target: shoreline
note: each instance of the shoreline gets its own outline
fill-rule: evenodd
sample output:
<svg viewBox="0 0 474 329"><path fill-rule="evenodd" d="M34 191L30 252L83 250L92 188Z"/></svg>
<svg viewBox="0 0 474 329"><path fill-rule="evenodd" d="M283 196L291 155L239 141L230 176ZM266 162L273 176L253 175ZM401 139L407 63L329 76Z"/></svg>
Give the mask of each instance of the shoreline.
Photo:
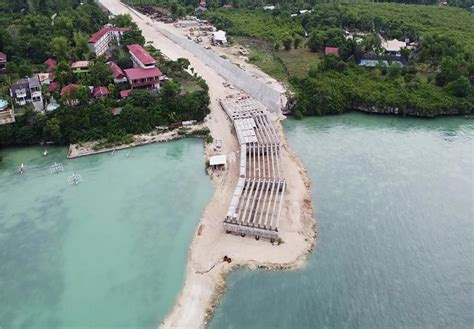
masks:
<svg viewBox="0 0 474 329"><path fill-rule="evenodd" d="M76 158L88 156L121 150L158 143L163 143L193 136L200 137L192 134L193 130L198 130L204 128L203 123L186 127L189 128L190 132L183 134L179 134L177 130L170 131L163 133L152 132L144 134L133 135L134 141L131 143L102 148L97 150L93 147L99 143L99 141L94 141L72 144L69 145L67 159L76 159Z"/></svg>

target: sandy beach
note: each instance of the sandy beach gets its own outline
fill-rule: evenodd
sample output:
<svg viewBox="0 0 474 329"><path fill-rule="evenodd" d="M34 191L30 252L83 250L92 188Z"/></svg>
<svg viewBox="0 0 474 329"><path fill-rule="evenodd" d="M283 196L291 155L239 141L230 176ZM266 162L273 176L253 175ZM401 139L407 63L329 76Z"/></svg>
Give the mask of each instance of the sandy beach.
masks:
<svg viewBox="0 0 474 329"><path fill-rule="evenodd" d="M212 70L198 58L159 33L160 28L173 29L170 25L154 22L149 18L129 9L117 0L99 0L105 7L114 14L130 13L148 41L152 41L154 46L158 48L171 59L182 57L188 58L195 71L206 80L209 86L211 112L205 120L205 125L209 127L213 138L222 140L222 154L226 154L228 161L226 170L211 174L215 191L212 199L202 215L197 231L190 246L185 283L174 308L161 325L164 328L198 328L205 327L224 289L226 273L239 266L248 266L252 268L291 269L304 266L307 254L313 247L316 236L310 192L310 180L300 160L287 144L281 124L282 116L272 113L272 120L280 136L282 146L281 159L287 186L280 222L280 236L284 242L280 245L272 245L268 240L262 239L258 241L250 237L242 237L224 233L223 221L238 178L239 146L230 120L219 104L219 99L239 92L223 86L225 79ZM231 263L223 262L224 255L233 258ZM211 147L206 147L207 156L214 154Z"/></svg>

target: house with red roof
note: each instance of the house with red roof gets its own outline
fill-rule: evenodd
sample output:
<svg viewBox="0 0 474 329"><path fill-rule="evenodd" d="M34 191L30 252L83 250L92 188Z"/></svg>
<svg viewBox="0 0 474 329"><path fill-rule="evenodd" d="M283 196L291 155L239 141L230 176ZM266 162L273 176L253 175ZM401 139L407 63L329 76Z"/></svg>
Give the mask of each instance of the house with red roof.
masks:
<svg viewBox="0 0 474 329"><path fill-rule="evenodd" d="M332 55L339 56L339 48L335 47L325 47L325 55Z"/></svg>
<svg viewBox="0 0 474 329"><path fill-rule="evenodd" d="M127 81L127 79L124 72L115 62L111 61L107 63L112 73L114 80L114 84L123 83Z"/></svg>
<svg viewBox="0 0 474 329"><path fill-rule="evenodd" d="M154 68L155 68L156 61L155 60L141 45L137 44L131 44L133 45L128 45L127 47L131 56L131 58L135 68L149 69Z"/></svg>
<svg viewBox="0 0 474 329"><path fill-rule="evenodd" d="M48 87L47 91L51 94L52 93L60 88L60 86L58 82L52 82Z"/></svg>
<svg viewBox="0 0 474 329"><path fill-rule="evenodd" d="M47 69L46 72L49 73L54 72L56 69L58 64L56 60L51 58L49 58L44 62L44 66L45 64Z"/></svg>
<svg viewBox="0 0 474 329"><path fill-rule="evenodd" d="M91 36L88 42L89 49L93 52L98 56L103 54L115 43L120 44L120 40L122 37L124 32L129 28L105 26Z"/></svg>
<svg viewBox="0 0 474 329"><path fill-rule="evenodd" d="M60 93L61 97L65 97L64 103L70 106L78 105L79 101L74 95L74 94L80 86L76 84L69 84L62 88Z"/></svg>
<svg viewBox="0 0 474 329"><path fill-rule="evenodd" d="M123 100L124 99L128 98L129 95L132 91L132 89L126 89L128 90L124 90L120 91L120 96Z"/></svg>
<svg viewBox="0 0 474 329"><path fill-rule="evenodd" d="M155 67L146 69L139 67L124 70L128 80L132 87L132 89L160 89L160 78L162 74L160 70Z"/></svg>
<svg viewBox="0 0 474 329"><path fill-rule="evenodd" d="M0 53L0 74L5 74L7 71L6 64L7 66L7 55L5 53L1 52Z"/></svg>
<svg viewBox="0 0 474 329"><path fill-rule="evenodd" d="M110 93L108 88L104 86L95 86L92 91L92 93L93 97L98 98L103 97L107 97Z"/></svg>

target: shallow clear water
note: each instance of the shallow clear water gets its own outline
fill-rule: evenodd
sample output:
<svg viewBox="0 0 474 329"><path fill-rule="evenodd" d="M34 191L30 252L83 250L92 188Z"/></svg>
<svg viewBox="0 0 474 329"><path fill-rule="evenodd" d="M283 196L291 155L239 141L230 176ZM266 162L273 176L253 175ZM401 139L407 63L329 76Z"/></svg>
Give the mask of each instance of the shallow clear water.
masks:
<svg viewBox="0 0 474 329"><path fill-rule="evenodd" d="M289 272L272 272L240 270L230 274L227 291L211 325L211 329L232 328L471 328L474 322L474 263L473 156L474 127L473 120L461 118L444 118L428 120L354 114L306 119L302 121L287 121L285 125L289 142L301 157L312 179L312 192L319 235L317 245L305 269Z"/></svg>
<svg viewBox="0 0 474 329"><path fill-rule="evenodd" d="M4 159L0 166L0 327L4 329L19 328L155 328L173 305L182 286L188 247L200 216L212 196L212 186L204 171L203 147L201 140L185 140L131 149L128 157L125 151L70 160L65 159L67 150L50 148L48 157L41 157L44 148L13 149L0 152ZM68 186L67 177L74 171L81 175L85 181L77 186ZM49 166L56 161L63 162L65 171L51 176ZM16 167L22 162L26 164L26 173L22 176L15 174Z"/></svg>

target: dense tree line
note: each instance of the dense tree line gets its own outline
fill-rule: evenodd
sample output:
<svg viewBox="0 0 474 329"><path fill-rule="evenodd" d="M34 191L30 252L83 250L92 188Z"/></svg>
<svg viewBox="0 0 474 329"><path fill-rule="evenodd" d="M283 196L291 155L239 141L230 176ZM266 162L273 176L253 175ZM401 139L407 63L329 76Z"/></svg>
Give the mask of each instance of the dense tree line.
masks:
<svg viewBox="0 0 474 329"><path fill-rule="evenodd" d="M206 16L219 27L228 31L233 35L244 36L266 41L275 45L273 58L277 59L281 46L286 50L298 47L303 42L308 49L323 58L318 67L314 68L303 78L288 77L299 101L296 110L296 114L313 115L344 112L362 105L366 106L395 107L414 110L427 115L438 112L471 113L474 109L474 17L469 13L460 9L385 3L360 3L346 4L316 4L311 11L290 19L290 12L280 7L272 11L241 9L220 9L210 13ZM395 64L388 67L364 68L356 66L366 53L376 59L385 60L380 38L406 40L416 43L415 49L402 49L400 58L405 64L404 69ZM324 56L324 47L338 47L339 56ZM361 32L364 36L360 38L346 38L346 31ZM267 32L266 26L277 25L276 34Z"/></svg>
<svg viewBox="0 0 474 329"><path fill-rule="evenodd" d="M17 116L17 123L0 126L0 146L37 144L41 141L52 141L60 145L84 141L104 139L115 140L122 138L128 134L146 133L157 127L180 121L191 119L201 121L209 112L208 106L209 100L207 85L204 81L200 80L201 89L192 93L182 93L179 82L169 81L164 84L160 92L154 93L144 90L134 90L125 101L119 103L115 100L104 98L98 101L90 102L82 102L78 105L73 107L64 105L52 113L47 115L29 110L23 116ZM123 111L118 115L113 115L111 108L120 107Z"/></svg>

